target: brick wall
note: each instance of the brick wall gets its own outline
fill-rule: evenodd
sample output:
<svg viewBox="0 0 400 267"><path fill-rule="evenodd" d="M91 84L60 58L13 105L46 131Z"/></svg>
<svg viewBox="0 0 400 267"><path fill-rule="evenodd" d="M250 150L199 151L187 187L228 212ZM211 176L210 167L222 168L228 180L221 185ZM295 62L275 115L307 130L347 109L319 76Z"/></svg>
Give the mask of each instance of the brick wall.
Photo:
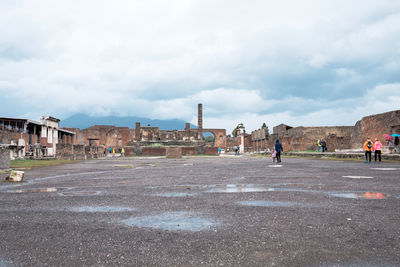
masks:
<svg viewBox="0 0 400 267"><path fill-rule="evenodd" d="M218 155L218 148L216 147L205 147L205 151L204 154L209 155Z"/></svg>
<svg viewBox="0 0 400 267"><path fill-rule="evenodd" d="M165 156L166 154L166 148L164 147L144 147L143 149L142 147L142 151L141 155L144 156Z"/></svg>
<svg viewBox="0 0 400 267"><path fill-rule="evenodd" d="M188 156L191 155L196 155L198 154L198 150L197 147L182 147L182 155Z"/></svg>

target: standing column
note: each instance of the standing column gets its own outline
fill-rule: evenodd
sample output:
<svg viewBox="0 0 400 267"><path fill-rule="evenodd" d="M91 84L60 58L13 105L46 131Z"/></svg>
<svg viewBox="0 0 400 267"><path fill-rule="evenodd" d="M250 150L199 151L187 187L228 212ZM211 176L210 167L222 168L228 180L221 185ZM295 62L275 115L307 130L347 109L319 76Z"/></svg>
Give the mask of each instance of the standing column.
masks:
<svg viewBox="0 0 400 267"><path fill-rule="evenodd" d="M202 117L202 105L200 102L198 105L198 126L199 138L201 141L202 137L202 131L203 125L202 120L203 122Z"/></svg>

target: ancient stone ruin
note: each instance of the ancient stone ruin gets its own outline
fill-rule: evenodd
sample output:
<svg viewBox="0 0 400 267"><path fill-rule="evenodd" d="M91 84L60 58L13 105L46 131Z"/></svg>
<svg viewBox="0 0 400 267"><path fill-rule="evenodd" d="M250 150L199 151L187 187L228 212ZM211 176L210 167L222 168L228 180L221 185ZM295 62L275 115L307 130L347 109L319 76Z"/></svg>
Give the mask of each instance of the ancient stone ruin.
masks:
<svg viewBox="0 0 400 267"><path fill-rule="evenodd" d="M267 136L264 129L260 129L252 132L251 136L246 138L251 138L251 147L253 151L263 151L267 149L271 149L278 138L281 142L285 151L298 151L317 150L317 140L325 140L328 147L328 151L343 150L360 150L367 137L374 138L378 138L388 151L387 143L382 134L390 134L400 133L400 110L388 112L364 117L353 126L301 127L293 127L283 124L281 124L273 128L273 133L269 136Z"/></svg>

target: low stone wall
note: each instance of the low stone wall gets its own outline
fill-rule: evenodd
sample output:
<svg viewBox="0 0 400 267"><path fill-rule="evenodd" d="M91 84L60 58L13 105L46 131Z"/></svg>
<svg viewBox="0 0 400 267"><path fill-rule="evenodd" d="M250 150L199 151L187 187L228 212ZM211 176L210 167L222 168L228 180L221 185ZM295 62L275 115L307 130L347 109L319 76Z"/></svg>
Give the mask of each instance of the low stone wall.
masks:
<svg viewBox="0 0 400 267"><path fill-rule="evenodd" d="M9 169L10 167L10 151L8 147L6 146L0 146L0 169Z"/></svg>
<svg viewBox="0 0 400 267"><path fill-rule="evenodd" d="M166 158L182 158L182 148L180 147L167 147L166 150Z"/></svg>
<svg viewBox="0 0 400 267"><path fill-rule="evenodd" d="M57 144L56 151L57 151L56 156L57 159L78 160L83 160L88 159L99 158L103 157L103 153L104 149L101 147L91 147L84 145L59 144Z"/></svg>
<svg viewBox="0 0 400 267"><path fill-rule="evenodd" d="M365 154L364 152L355 153L349 152L351 153L337 152L324 152L326 153L318 152L285 152L281 155L286 156L294 156L298 157L315 158L325 158L329 157L338 158L350 158L355 159L364 160ZM392 160L399 161L400 163L400 154L382 154L382 160ZM374 153L372 153L372 161L374 161ZM265 154L269 154L271 153L267 153Z"/></svg>
<svg viewBox="0 0 400 267"><path fill-rule="evenodd" d="M141 155L144 156L165 156L166 154L166 148L164 147L144 147L143 149L142 147Z"/></svg>
<svg viewBox="0 0 400 267"><path fill-rule="evenodd" d="M206 147L205 149L205 153L203 154L210 155L218 155L218 148L216 147Z"/></svg>
<svg viewBox="0 0 400 267"><path fill-rule="evenodd" d="M197 147L183 147L181 148L182 152L182 155L187 156L194 155L198 155L198 152Z"/></svg>

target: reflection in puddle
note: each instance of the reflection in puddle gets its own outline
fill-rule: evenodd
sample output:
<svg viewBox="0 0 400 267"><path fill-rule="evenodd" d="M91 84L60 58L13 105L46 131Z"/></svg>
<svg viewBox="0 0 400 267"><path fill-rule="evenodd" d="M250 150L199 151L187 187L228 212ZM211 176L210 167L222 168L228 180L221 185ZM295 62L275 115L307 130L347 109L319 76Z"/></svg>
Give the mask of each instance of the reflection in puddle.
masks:
<svg viewBox="0 0 400 267"><path fill-rule="evenodd" d="M386 194L375 192L365 192L363 193L330 193L331 196L344 198L359 199L385 199L391 196Z"/></svg>
<svg viewBox="0 0 400 267"><path fill-rule="evenodd" d="M39 193L56 192L60 189L58 188L35 188L31 189L22 189L10 191L6 191L8 192L13 193Z"/></svg>
<svg viewBox="0 0 400 267"><path fill-rule="evenodd" d="M273 167L278 168L283 166L281 165L268 165L268 167L270 167L275 168Z"/></svg>
<svg viewBox="0 0 400 267"><path fill-rule="evenodd" d="M371 168L369 169L376 170L380 170L389 171L396 170L400 170L399 168Z"/></svg>
<svg viewBox="0 0 400 267"><path fill-rule="evenodd" d="M167 197L185 197L192 196L195 194L183 192L171 192L169 193L164 193L156 194L156 196Z"/></svg>
<svg viewBox="0 0 400 267"><path fill-rule="evenodd" d="M343 178L358 179L371 179L374 177L366 176L342 176Z"/></svg>
<svg viewBox="0 0 400 267"><path fill-rule="evenodd" d="M199 231L208 229L217 224L211 220L198 217L194 217L193 214L186 212L168 212L163 214L152 216L138 217L134 217L127 219L121 221L128 226L147 227L174 231L176 230L191 231Z"/></svg>
<svg viewBox="0 0 400 267"><path fill-rule="evenodd" d="M60 195L67 196L86 196L99 195L100 193L100 191L73 191L69 192L61 192Z"/></svg>
<svg viewBox="0 0 400 267"><path fill-rule="evenodd" d="M112 206L85 206L81 207L74 207L70 209L71 211L76 212L89 212L93 213L100 212L119 212L134 211L137 209L133 208L124 207Z"/></svg>
<svg viewBox="0 0 400 267"><path fill-rule="evenodd" d="M252 206L272 207L313 207L316 206L311 204L305 203L287 202L279 201L241 201L237 203L241 204L239 205Z"/></svg>
<svg viewBox="0 0 400 267"><path fill-rule="evenodd" d="M263 185L243 184L228 184L226 185L216 185L216 188L213 188L206 192L221 193L239 193L258 192L262 192L273 191L268 187Z"/></svg>

